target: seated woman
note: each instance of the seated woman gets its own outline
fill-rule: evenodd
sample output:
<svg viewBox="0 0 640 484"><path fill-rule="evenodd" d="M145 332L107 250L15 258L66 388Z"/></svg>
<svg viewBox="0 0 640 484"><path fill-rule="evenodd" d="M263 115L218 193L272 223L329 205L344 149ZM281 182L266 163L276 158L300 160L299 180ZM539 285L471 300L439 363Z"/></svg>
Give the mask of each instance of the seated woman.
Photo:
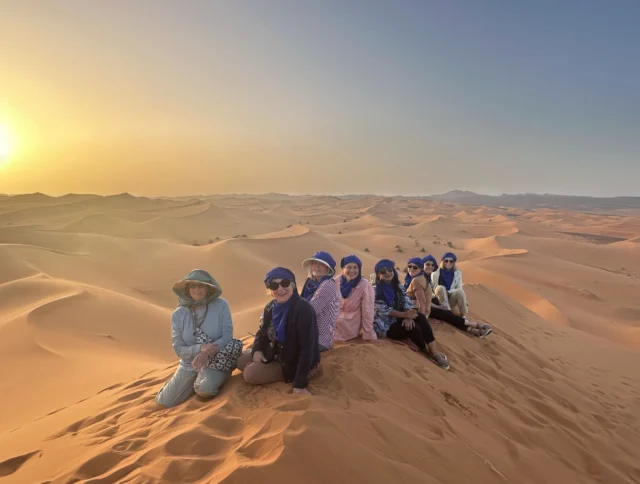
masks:
<svg viewBox="0 0 640 484"><path fill-rule="evenodd" d="M276 267L267 274L264 281L274 299L265 306L258 331L251 350L243 354L238 361L238 369L243 372L244 380L251 384L265 384L280 381L293 382L293 393L308 394L308 380L318 371L320 360L316 314L311 304L299 296L296 286L294 274L288 269L281 267Z"/></svg>
<svg viewBox="0 0 640 484"><path fill-rule="evenodd" d="M392 339L400 339L409 338L424 353L441 368L448 370L450 366L447 357L438 350L435 341L435 337L426 317L412 308L412 304L403 287L399 282L394 262L384 258L375 265L376 276L375 299L374 328L379 337L387 336Z"/></svg>
<svg viewBox="0 0 640 484"><path fill-rule="evenodd" d="M431 304L430 312L429 316L436 319L443 321L450 324L463 331L468 332L482 339L489 335L492 331L491 326L485 323L479 323L470 321L466 316L459 316L447 309L441 306L439 299L433 295L430 285L427 291L427 297ZM428 255L422 259L423 263L424 272L428 280L431 280L431 276L437 266L436 260L432 255Z"/></svg>
<svg viewBox="0 0 640 484"><path fill-rule="evenodd" d="M412 303L412 307L420 313L428 317L430 308L430 298L427 297L429 284L424 274L422 258L415 257L410 259L407 264L407 272L404 283L404 287L408 296Z"/></svg>
<svg viewBox="0 0 640 484"><path fill-rule="evenodd" d="M440 303L446 309L457 310L460 316L465 316L467 312L466 296L463 289L462 277L462 273L456 266L457 257L453 253L449 252L443 255L440 266L436 271L431 274L431 281L434 292Z"/></svg>
<svg viewBox="0 0 640 484"><path fill-rule="evenodd" d="M375 297L373 289L368 280L361 277L362 263L356 255L349 255L341 260L340 265L344 273L336 277L335 281L341 296L341 300L335 334L335 340L348 340L358 337L362 330L362 340L376 340L377 336L373 328L374 301Z"/></svg>
<svg viewBox="0 0 640 484"><path fill-rule="evenodd" d="M156 402L165 407L172 407L181 403L195 393L204 398L211 398L218 394L221 387L228 379L235 366L235 360L228 365L214 364L216 355L230 349L226 347L240 341L232 339L233 327L229 306L226 300L221 298L222 289L212 276L204 270L195 270L173 285L173 291L179 298L179 306L172 314L172 341L174 350L180 358L179 367L173 376L163 387L156 396ZM216 367L225 368L219 371Z"/></svg>
<svg viewBox="0 0 640 484"><path fill-rule="evenodd" d="M311 303L316 312L319 337L320 352L326 351L332 347L333 343L340 304L340 294L335 284L332 280L336 264L330 254L321 251L315 253L311 258L303 260L303 266L308 272L308 277L302 289L301 296Z"/></svg>

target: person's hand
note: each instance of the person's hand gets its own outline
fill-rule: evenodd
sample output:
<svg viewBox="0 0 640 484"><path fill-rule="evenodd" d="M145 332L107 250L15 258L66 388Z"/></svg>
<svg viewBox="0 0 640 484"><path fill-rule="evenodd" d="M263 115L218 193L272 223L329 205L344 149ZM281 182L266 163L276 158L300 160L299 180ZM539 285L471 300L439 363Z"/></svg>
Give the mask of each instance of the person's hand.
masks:
<svg viewBox="0 0 640 484"><path fill-rule="evenodd" d="M214 343L207 343L201 345L201 350L200 348L201 353L206 353L210 355L214 355L218 352L217 345Z"/></svg>
<svg viewBox="0 0 640 484"><path fill-rule="evenodd" d="M192 362L192 366L198 371L201 371L205 366L207 362L210 355L206 353L202 352L201 352L194 358Z"/></svg>
<svg viewBox="0 0 640 484"><path fill-rule="evenodd" d="M311 393L305 388L293 388L293 393L296 394L309 395L310 397Z"/></svg>
<svg viewBox="0 0 640 484"><path fill-rule="evenodd" d="M405 318L407 319L411 319L416 318L418 314L416 310L415 309L411 309L405 312Z"/></svg>
<svg viewBox="0 0 640 484"><path fill-rule="evenodd" d="M263 352L261 351L257 351L253 354L252 361L255 362L263 362L264 356Z"/></svg>
<svg viewBox="0 0 640 484"><path fill-rule="evenodd" d="M414 321L411 319L405 319L402 324L405 329L409 331L413 329L415 325Z"/></svg>

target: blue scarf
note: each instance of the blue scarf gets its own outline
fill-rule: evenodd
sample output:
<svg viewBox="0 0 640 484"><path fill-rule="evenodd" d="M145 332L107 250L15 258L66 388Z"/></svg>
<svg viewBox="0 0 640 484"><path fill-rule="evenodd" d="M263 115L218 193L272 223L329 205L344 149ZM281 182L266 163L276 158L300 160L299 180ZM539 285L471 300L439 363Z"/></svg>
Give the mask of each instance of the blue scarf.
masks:
<svg viewBox="0 0 640 484"><path fill-rule="evenodd" d="M331 279L331 275L326 275L318 281L313 280L311 277L307 278L302 291L302 297L308 301L310 301L314 295L319 286L325 281Z"/></svg>
<svg viewBox="0 0 640 484"><path fill-rule="evenodd" d="M344 299L348 298L354 288L357 286L361 279L360 273L358 276L350 281L347 281L345 276L343 274L340 278L340 288L341 294Z"/></svg>
<svg viewBox="0 0 640 484"><path fill-rule="evenodd" d="M450 290L455 276L455 270L440 269L440 272L438 284L445 286L446 290Z"/></svg>
<svg viewBox="0 0 640 484"><path fill-rule="evenodd" d="M274 302L272 309L272 317L271 321L275 332L277 341L281 343L285 343L286 323L286 319L290 308L293 296L283 303Z"/></svg>
<svg viewBox="0 0 640 484"><path fill-rule="evenodd" d="M396 298L396 293L392 283L386 283L379 280L376 285L376 299L379 300L385 301L388 306L393 307L393 304Z"/></svg>

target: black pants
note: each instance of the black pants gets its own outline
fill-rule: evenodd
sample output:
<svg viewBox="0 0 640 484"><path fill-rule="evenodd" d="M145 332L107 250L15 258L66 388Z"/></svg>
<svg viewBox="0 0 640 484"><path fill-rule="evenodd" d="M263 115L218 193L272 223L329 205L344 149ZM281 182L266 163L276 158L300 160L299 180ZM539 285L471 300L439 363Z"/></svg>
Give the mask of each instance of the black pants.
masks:
<svg viewBox="0 0 640 484"><path fill-rule="evenodd" d="M465 319L462 317L457 315L451 311L433 307L430 308L430 317L443 321L452 325L461 330L466 332L468 327L465 324Z"/></svg>
<svg viewBox="0 0 640 484"><path fill-rule="evenodd" d="M410 338L412 342L422 350L426 350L426 345L435 341L435 338L431 327L426 317L422 314L418 314L413 320L415 324L412 330L407 330L402 326L403 319L398 318L394 324L392 324L387 333L387 336L392 339L398 339Z"/></svg>

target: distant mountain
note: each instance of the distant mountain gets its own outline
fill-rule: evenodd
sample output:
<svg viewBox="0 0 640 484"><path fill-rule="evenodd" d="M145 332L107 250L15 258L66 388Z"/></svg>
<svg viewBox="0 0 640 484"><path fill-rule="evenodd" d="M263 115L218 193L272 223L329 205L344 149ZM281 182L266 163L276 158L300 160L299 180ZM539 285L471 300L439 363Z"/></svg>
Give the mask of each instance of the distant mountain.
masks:
<svg viewBox="0 0 640 484"><path fill-rule="evenodd" d="M583 211L640 210L640 197L595 197L542 194L504 194L496 196L478 194L473 192L456 190L442 194L424 197L433 201L465 204L491 206L504 206L520 208L547 208Z"/></svg>

